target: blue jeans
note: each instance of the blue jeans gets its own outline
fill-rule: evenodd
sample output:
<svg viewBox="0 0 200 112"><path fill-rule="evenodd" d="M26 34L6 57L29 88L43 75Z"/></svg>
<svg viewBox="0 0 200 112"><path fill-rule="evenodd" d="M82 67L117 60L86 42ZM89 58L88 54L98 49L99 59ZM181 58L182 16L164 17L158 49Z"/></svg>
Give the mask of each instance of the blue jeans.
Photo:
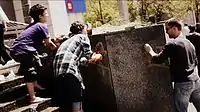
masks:
<svg viewBox="0 0 200 112"><path fill-rule="evenodd" d="M191 102L192 102L197 110L197 112L200 112L200 79L196 81L183 82L179 83L175 83L174 88L174 94L175 106L176 112L187 112L188 106L190 101Z"/></svg>

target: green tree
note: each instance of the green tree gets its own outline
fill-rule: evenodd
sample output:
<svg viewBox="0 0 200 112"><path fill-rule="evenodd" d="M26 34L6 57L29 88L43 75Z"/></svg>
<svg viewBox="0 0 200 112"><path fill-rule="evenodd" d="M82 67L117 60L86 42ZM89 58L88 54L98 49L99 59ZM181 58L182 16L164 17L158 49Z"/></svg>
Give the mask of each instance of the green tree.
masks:
<svg viewBox="0 0 200 112"><path fill-rule="evenodd" d="M200 22L200 1L199 0L195 0L194 6L195 4L196 17L197 22Z"/></svg>
<svg viewBox="0 0 200 112"><path fill-rule="evenodd" d="M85 21L91 23L93 27L97 27L104 24L108 23L109 24L116 24L119 19L119 10L117 6L117 1L115 0L111 1L107 0L86 0L86 13L84 13L84 15Z"/></svg>
<svg viewBox="0 0 200 112"><path fill-rule="evenodd" d="M163 20L164 15L169 17L173 17L181 19L190 10L195 10L197 15L199 14L200 16L200 0L151 0L126 0L128 1L128 5L129 17L130 21L133 22L138 19L142 22L148 22L150 17L154 17L155 21L159 21ZM90 23L94 26L92 27L97 27L102 25L104 24L119 25L120 23L119 8L117 2L117 0L86 0L86 13L84 13L85 21ZM200 18L199 16L199 20L200 22Z"/></svg>
<svg viewBox="0 0 200 112"><path fill-rule="evenodd" d="M138 13L137 6L133 0L129 1L128 0L128 4L129 18L130 22L134 22L137 18L138 17Z"/></svg>
<svg viewBox="0 0 200 112"><path fill-rule="evenodd" d="M139 11L140 9L139 15L142 21L148 21L149 17L153 15L154 16L157 18L159 22L160 16L162 16L163 14L167 14L171 17L181 18L180 19L188 12L188 11L194 9L194 0L182 0L184 1L176 0L145 0L137 0L140 5L139 6Z"/></svg>

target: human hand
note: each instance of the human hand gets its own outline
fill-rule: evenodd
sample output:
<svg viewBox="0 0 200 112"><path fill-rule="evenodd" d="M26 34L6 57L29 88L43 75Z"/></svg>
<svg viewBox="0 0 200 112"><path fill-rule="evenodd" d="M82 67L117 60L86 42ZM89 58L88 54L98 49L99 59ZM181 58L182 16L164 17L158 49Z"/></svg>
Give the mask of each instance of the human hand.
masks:
<svg viewBox="0 0 200 112"><path fill-rule="evenodd" d="M144 45L144 48L148 53L152 51L153 50L151 46L147 43Z"/></svg>
<svg viewBox="0 0 200 112"><path fill-rule="evenodd" d="M88 63L88 59L86 57L82 57L80 60L80 63L83 64L87 64Z"/></svg>
<svg viewBox="0 0 200 112"><path fill-rule="evenodd" d="M54 42L56 43L60 43L63 39L65 35L59 35L59 36L54 38Z"/></svg>
<svg viewBox="0 0 200 112"><path fill-rule="evenodd" d="M103 58L101 54L96 54L95 52L92 56L92 58L88 60L90 64L91 63L94 63L98 61L101 61Z"/></svg>

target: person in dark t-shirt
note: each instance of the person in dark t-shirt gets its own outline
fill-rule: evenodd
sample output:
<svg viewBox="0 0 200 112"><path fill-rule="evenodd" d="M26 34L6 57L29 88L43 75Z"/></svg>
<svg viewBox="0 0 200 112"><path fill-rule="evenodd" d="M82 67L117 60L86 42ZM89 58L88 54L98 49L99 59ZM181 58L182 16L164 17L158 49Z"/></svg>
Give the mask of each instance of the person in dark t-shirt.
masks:
<svg viewBox="0 0 200 112"><path fill-rule="evenodd" d="M198 63L198 70L199 74L198 72L199 76L200 76L200 33L198 33L194 30L196 30L196 26L194 25L190 26L189 27L190 31L189 35L186 36L187 39L190 40L190 41L194 46L196 50L196 52Z"/></svg>
<svg viewBox="0 0 200 112"><path fill-rule="evenodd" d="M154 52L152 48L149 44L145 44L145 50L151 55L153 60L157 63L161 63L165 60L169 58L170 60L170 70L171 74L174 78L174 101L176 112L187 112L189 101L191 101L194 105L198 112L200 112L200 79L198 75L197 64L197 59L196 55L195 48L191 42L183 35L182 34L181 30L182 28L180 22L176 20L168 20L165 25L167 34L168 34L171 39L165 46L163 50L158 54Z"/></svg>

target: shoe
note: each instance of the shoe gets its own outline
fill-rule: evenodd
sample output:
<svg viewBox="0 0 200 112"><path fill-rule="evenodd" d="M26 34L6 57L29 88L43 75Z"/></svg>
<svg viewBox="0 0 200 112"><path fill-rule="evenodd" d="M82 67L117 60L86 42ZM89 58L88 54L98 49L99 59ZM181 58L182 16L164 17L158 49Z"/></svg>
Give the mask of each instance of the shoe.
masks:
<svg viewBox="0 0 200 112"><path fill-rule="evenodd" d="M30 104L38 103L41 102L45 101L45 98L35 97L35 99L31 101L30 100Z"/></svg>
<svg viewBox="0 0 200 112"><path fill-rule="evenodd" d="M18 63L17 61L16 63L16 61L12 59L13 60L9 60L5 65L19 64Z"/></svg>
<svg viewBox="0 0 200 112"><path fill-rule="evenodd" d="M13 70L11 68L10 72L6 77L7 79L12 78L16 76Z"/></svg>

